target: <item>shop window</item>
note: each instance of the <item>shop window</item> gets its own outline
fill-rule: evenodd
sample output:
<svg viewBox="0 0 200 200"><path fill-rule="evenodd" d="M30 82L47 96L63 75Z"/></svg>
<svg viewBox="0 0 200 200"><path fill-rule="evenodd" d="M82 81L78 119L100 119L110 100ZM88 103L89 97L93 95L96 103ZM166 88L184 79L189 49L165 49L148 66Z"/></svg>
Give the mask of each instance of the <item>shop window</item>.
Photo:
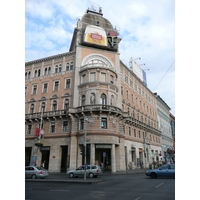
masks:
<svg viewBox="0 0 200 200"><path fill-rule="evenodd" d="M101 128L106 129L107 129L107 118L101 118Z"/></svg>

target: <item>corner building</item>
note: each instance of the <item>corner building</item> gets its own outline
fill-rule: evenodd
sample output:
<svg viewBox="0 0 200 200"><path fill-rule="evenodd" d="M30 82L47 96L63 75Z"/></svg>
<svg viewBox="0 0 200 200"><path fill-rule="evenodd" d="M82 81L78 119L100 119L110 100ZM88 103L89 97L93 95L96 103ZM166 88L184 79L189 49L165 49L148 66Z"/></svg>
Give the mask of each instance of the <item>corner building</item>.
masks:
<svg viewBox="0 0 200 200"><path fill-rule="evenodd" d="M139 167L139 163L141 160L146 167L155 160L161 150L161 146L160 139L161 133L158 129L158 125L155 95L144 84L120 59L119 46L121 39L118 32L107 19L104 18L102 13L87 10L84 16L77 21L77 26L74 31L69 52L35 60L25 63L25 165L31 165L34 158L38 166L45 160L46 166L50 172L66 172L67 170L76 168L84 163L84 156L80 155L84 142L85 125L88 138L87 147L90 147L90 155L87 155L87 164L99 164L102 160L107 169L113 172ZM39 140L35 133L38 128L43 128L44 135L40 142L44 143L42 147L38 147L34 144Z"/></svg>

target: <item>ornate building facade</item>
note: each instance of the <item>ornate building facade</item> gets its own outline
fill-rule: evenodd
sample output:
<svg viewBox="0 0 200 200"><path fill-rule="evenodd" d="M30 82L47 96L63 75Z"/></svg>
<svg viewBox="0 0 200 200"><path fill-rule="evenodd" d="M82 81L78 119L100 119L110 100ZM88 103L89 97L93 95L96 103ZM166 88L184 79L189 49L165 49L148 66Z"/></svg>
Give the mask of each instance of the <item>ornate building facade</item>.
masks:
<svg viewBox="0 0 200 200"><path fill-rule="evenodd" d="M67 170L76 168L84 163L82 152L81 154L84 143L84 130L87 134L87 146L90 152L87 156L87 164L99 164L103 160L105 167L113 172L125 170L129 167L133 169L139 166L141 160L147 168L153 160L159 159L159 153L161 150L161 132L158 126L156 103L156 97L148 88L120 59L119 47L121 39L118 32L107 19L104 18L102 12L95 12L88 9L83 17L77 21L77 25L74 31L69 52L35 60L25 63L25 164L30 165L34 164L39 165L45 160L46 166L50 172L66 172ZM38 128L43 136L41 140L42 146L35 145L38 141Z"/></svg>

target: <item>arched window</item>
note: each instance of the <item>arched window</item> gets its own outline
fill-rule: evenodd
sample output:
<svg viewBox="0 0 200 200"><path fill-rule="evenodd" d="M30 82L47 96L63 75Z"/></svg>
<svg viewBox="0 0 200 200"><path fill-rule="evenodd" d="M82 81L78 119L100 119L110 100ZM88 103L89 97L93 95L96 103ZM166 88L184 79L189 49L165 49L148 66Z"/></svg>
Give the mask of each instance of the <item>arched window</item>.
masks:
<svg viewBox="0 0 200 200"><path fill-rule="evenodd" d="M65 110L69 108L69 100L67 98L65 101L64 108Z"/></svg>
<svg viewBox="0 0 200 200"><path fill-rule="evenodd" d="M130 116L130 109L128 107L127 111L128 109L128 116Z"/></svg>
<svg viewBox="0 0 200 200"><path fill-rule="evenodd" d="M55 111L57 110L57 101L53 101L53 106L52 110Z"/></svg>
<svg viewBox="0 0 200 200"><path fill-rule="evenodd" d="M40 68L38 71L38 77L40 77Z"/></svg>
<svg viewBox="0 0 200 200"><path fill-rule="evenodd" d="M31 74L30 70L28 74L28 79L30 79Z"/></svg>
<svg viewBox="0 0 200 200"><path fill-rule="evenodd" d="M71 62L70 69L71 70L73 70L73 62Z"/></svg>
<svg viewBox="0 0 200 200"><path fill-rule="evenodd" d="M35 77L37 77L37 70L35 70L34 78Z"/></svg>
<svg viewBox="0 0 200 200"><path fill-rule="evenodd" d="M48 72L49 76L51 73L51 67L49 67Z"/></svg>
<svg viewBox="0 0 200 200"><path fill-rule="evenodd" d="M81 105L84 106L85 106L85 95L82 96L82 101Z"/></svg>
<svg viewBox="0 0 200 200"><path fill-rule="evenodd" d="M56 65L55 69L55 73L58 73L58 65Z"/></svg>
<svg viewBox="0 0 200 200"><path fill-rule="evenodd" d="M63 71L62 70L62 65L60 63L59 68L59 72Z"/></svg>
<svg viewBox="0 0 200 200"><path fill-rule="evenodd" d="M69 71L69 63L67 63L66 66L66 71Z"/></svg>
<svg viewBox="0 0 200 200"><path fill-rule="evenodd" d="M27 78L27 71L25 74L25 81Z"/></svg>
<svg viewBox="0 0 200 200"><path fill-rule="evenodd" d="M34 112L34 104L31 104L30 110L30 114L33 114Z"/></svg>
<svg viewBox="0 0 200 200"><path fill-rule="evenodd" d="M45 68L44 75L47 75L47 68Z"/></svg>
<svg viewBox="0 0 200 200"><path fill-rule="evenodd" d="M45 112L45 102L42 102L41 107L41 112Z"/></svg>
<svg viewBox="0 0 200 200"><path fill-rule="evenodd" d="M106 95L104 94L102 94L101 97L101 104L103 105L107 105Z"/></svg>

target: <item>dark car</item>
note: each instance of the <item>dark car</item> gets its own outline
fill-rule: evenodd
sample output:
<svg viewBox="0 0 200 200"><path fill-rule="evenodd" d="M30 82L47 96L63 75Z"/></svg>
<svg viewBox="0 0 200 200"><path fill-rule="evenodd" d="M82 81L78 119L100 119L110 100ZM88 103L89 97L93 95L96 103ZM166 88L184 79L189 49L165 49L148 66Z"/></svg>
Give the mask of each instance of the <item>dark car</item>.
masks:
<svg viewBox="0 0 200 200"><path fill-rule="evenodd" d="M152 177L150 178L165 177L175 177L175 164L166 164L162 166L157 169L153 169L146 171L146 175Z"/></svg>

